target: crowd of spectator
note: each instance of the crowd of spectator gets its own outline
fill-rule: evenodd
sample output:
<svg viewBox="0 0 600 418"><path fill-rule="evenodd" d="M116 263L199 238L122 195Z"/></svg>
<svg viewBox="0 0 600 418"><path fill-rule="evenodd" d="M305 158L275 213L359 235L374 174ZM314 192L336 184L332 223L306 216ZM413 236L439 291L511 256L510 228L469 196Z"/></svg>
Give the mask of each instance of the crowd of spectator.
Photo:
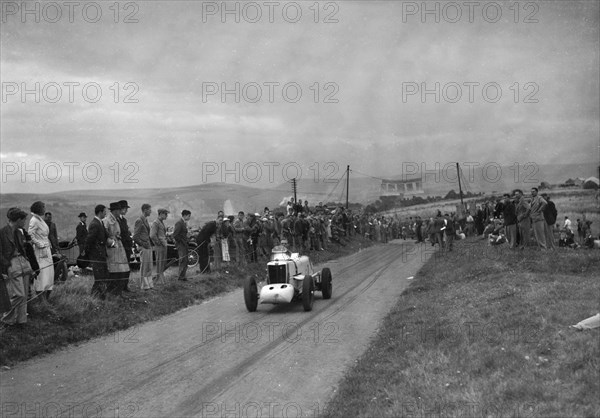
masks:
<svg viewBox="0 0 600 418"><path fill-rule="evenodd" d="M453 251L454 241L475 235L487 238L492 246L505 244L512 249L535 245L542 249L589 247L594 245L590 221L583 217L574 223L565 215L562 227L557 221L557 208L547 194L538 195L538 188L532 188L530 197L525 197L520 189L496 199L488 199L461 213L450 212L443 214L438 210L435 216L404 216L355 212L342 206L329 207L320 202L313 207L306 201L291 199L286 206L271 211L267 206L261 213L238 212L236 216L219 211L216 218L197 229L188 226L192 213L183 209L172 230L165 225L170 210L158 209L156 218L151 223L152 205L144 203L131 231L125 216L130 208L126 200L110 203L109 207L99 204L94 209L94 216L88 226L86 213L81 211L76 228L76 237L71 244L79 247L78 267L90 266L94 277L91 294L103 299L110 295L129 298L132 263L139 265L139 289L152 292L155 282L166 282L164 273L167 267L167 248L171 243L177 249L178 280L187 281L188 260L197 257L200 274L234 263L240 265L268 261L273 247L283 243L295 252L324 251L333 243L343 245L355 234L383 244L393 239L415 239L417 243L428 243L445 251ZM27 302L38 298L46 304L56 282L67 278L67 263L59 248L57 228L43 201L31 204L30 214L18 208L10 208L7 213L8 224L0 230L0 254L3 279L0 283L0 307L3 325L22 327L27 321Z"/></svg>

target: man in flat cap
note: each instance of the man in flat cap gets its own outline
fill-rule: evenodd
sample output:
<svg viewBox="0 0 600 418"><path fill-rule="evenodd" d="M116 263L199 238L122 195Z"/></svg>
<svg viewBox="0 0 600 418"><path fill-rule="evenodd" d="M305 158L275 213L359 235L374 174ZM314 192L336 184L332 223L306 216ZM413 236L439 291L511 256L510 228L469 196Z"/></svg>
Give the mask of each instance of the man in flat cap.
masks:
<svg viewBox="0 0 600 418"><path fill-rule="evenodd" d="M164 220L166 220L169 212L167 209L162 208L158 210L158 218L152 222L150 230L150 237L154 245L154 250L156 259L157 281L160 280L165 283L164 271L166 267L167 248L166 231L166 227L164 224Z"/></svg>

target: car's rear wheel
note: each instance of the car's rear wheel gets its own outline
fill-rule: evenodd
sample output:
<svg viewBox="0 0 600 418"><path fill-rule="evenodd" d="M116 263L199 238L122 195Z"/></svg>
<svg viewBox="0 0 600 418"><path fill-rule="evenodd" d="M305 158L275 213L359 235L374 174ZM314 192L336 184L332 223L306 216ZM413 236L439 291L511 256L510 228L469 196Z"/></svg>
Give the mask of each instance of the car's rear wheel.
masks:
<svg viewBox="0 0 600 418"><path fill-rule="evenodd" d="M196 266L197 265L199 261L199 257L198 253L194 250L190 250L188 254L188 268L192 268Z"/></svg>
<svg viewBox="0 0 600 418"><path fill-rule="evenodd" d="M303 281L303 286L302 297L303 307L305 311L311 311L314 299L314 284L312 276L308 275L305 275Z"/></svg>
<svg viewBox="0 0 600 418"><path fill-rule="evenodd" d="M256 281L254 277L249 277L244 283L244 298L246 307L249 312L254 312L257 310L258 300L258 290Z"/></svg>
<svg viewBox="0 0 600 418"><path fill-rule="evenodd" d="M323 269L321 273L321 287L323 298L324 299L330 299L332 295L332 277L331 272L329 268L323 268Z"/></svg>

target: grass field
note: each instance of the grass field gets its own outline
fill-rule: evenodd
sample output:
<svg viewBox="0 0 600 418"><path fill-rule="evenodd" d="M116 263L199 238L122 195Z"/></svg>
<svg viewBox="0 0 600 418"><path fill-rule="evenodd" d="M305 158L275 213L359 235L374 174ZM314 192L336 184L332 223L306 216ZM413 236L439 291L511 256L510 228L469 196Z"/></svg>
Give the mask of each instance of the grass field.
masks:
<svg viewBox="0 0 600 418"><path fill-rule="evenodd" d="M141 291L138 286L130 284L136 292L128 300L109 295L105 301L90 295L94 277L89 274L68 279L65 283L56 285L47 303L37 298L28 304L28 324L24 330L5 328L0 331L0 365L9 366L32 357L51 352L70 344L82 342L97 337L128 339L135 338L135 326L161 317L220 294L241 287L245 279L250 276L265 277L265 260L242 268L232 264L216 272L200 275L193 269L188 272L189 282L176 281L177 270L175 266L166 271L167 284L155 284L156 291ZM329 243L327 251L307 253L315 264L353 253L374 243L361 237L354 237L343 245ZM133 272L130 278L139 280L139 272Z"/></svg>
<svg viewBox="0 0 600 418"><path fill-rule="evenodd" d="M600 252L596 250L570 249L542 252L533 247L518 251L486 246L485 240L475 239L456 242L455 252L432 255L380 327L379 333L363 356L346 375L324 413L324 417L481 417L600 417L600 329L578 332L569 326L600 312Z"/></svg>

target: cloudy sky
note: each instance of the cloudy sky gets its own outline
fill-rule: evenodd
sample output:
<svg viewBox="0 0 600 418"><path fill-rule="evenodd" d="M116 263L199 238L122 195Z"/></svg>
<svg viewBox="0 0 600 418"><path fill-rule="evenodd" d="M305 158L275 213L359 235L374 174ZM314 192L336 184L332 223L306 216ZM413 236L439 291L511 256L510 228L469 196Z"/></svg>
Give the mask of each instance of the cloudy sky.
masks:
<svg viewBox="0 0 600 418"><path fill-rule="evenodd" d="M39 192L75 189L184 186L224 180L266 186L294 177L300 167L302 178L340 177L347 164L357 172L384 177L402 173L402 162L433 167L436 162L497 162L503 165L596 162L599 154L599 5L598 1L488 2L427 2L428 14L421 2L384 1L296 2L237 2L143 1L115 2L80 2L72 9L64 3L2 1L1 68L2 85L1 124L2 192Z"/></svg>

